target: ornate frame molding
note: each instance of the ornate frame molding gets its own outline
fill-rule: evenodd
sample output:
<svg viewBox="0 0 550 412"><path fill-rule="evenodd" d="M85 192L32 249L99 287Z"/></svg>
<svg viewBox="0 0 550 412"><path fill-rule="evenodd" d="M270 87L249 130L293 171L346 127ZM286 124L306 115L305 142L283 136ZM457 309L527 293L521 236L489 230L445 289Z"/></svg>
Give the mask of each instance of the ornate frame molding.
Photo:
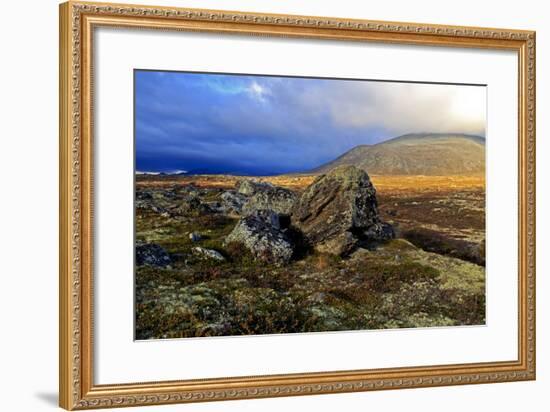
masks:
<svg viewBox="0 0 550 412"><path fill-rule="evenodd" d="M314 394L529 380L535 379L535 32L528 31L297 16L79 2L71 1L60 6L60 406L69 410L95 408ZM387 42L453 47L466 47L515 50L519 55L519 201L520 217L519 240L519 352L517 361L372 370L364 370L167 382L112 385L93 385L92 270L92 131L92 65L93 29L98 26L109 26L191 31L205 31L254 35Z"/></svg>

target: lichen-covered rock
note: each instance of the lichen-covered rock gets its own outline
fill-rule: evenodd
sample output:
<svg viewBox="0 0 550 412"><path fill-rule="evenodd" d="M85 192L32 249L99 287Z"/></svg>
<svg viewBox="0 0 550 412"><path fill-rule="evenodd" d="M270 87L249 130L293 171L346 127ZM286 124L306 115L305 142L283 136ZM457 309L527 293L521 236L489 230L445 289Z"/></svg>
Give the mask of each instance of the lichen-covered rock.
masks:
<svg viewBox="0 0 550 412"><path fill-rule="evenodd" d="M156 244L150 243L145 244L140 244L136 245L136 264L140 266L144 265L164 267L168 266L171 262L170 258L166 251L160 246Z"/></svg>
<svg viewBox="0 0 550 412"><path fill-rule="evenodd" d="M270 183L253 181L253 180L244 179L236 183L236 187L237 193L247 196L252 196L257 192L263 190L270 189L268 188L274 187Z"/></svg>
<svg viewBox="0 0 550 412"><path fill-rule="evenodd" d="M204 214L212 213L222 214L227 213L227 209L223 203L224 202L216 201L207 201L202 203L203 211Z"/></svg>
<svg viewBox="0 0 550 412"><path fill-rule="evenodd" d="M207 203L203 202L199 196L194 194L190 194L188 195L184 195L179 205L169 211L175 216L186 215L199 215L210 214L214 212Z"/></svg>
<svg viewBox="0 0 550 412"><path fill-rule="evenodd" d="M291 190L276 186L270 183L250 180L242 180L237 183L236 187L236 191L231 190L224 193L220 196L227 210L245 216L249 215L261 210L271 210L281 215L290 215L297 196Z"/></svg>
<svg viewBox="0 0 550 412"><path fill-rule="evenodd" d="M138 190L140 191L136 191L136 195L135 197L137 201L142 200L151 200L153 197L151 193L151 192L144 190Z"/></svg>
<svg viewBox="0 0 550 412"><path fill-rule="evenodd" d="M223 206L226 211L231 213L240 214L244 205L248 200L247 196L241 193L232 190L224 192L221 196Z"/></svg>
<svg viewBox="0 0 550 412"><path fill-rule="evenodd" d="M244 205L242 209L242 214L246 216L260 210L271 210L280 215L290 215L297 197L293 192L287 189L271 185L264 185L253 194Z"/></svg>
<svg viewBox="0 0 550 412"><path fill-rule="evenodd" d="M135 205L136 209L149 210L159 214L166 213L166 209L164 199L163 197L158 195L153 192L144 191L142 192L137 192L136 194Z"/></svg>
<svg viewBox="0 0 550 412"><path fill-rule="evenodd" d="M293 254L293 246L285 230L281 226L278 214L271 210L259 210L241 218L231 233L226 237L225 244L234 242L243 244L252 254L257 259L269 263L280 265L289 262Z"/></svg>
<svg viewBox="0 0 550 412"><path fill-rule="evenodd" d="M138 199L140 200L136 200L135 205L136 209L149 210L159 214L164 214L168 213L166 209L162 207L156 205L150 200L146 200Z"/></svg>
<svg viewBox="0 0 550 412"><path fill-rule="evenodd" d="M319 176L303 193L295 205L292 212L292 224L302 231L307 241L318 251L340 255L347 255L355 248L359 241L383 241L394 237L393 230L389 224L381 222L379 215L375 189L366 172L354 166L340 166L323 175Z"/></svg>
<svg viewBox="0 0 550 412"><path fill-rule="evenodd" d="M319 252L332 254L342 256L346 256L350 254L356 247L358 239L349 231L343 231L345 232L338 233L324 241L315 245L315 249Z"/></svg>
<svg viewBox="0 0 550 412"><path fill-rule="evenodd" d="M192 248L193 255L194 254L202 258L209 259L211 259L219 261L225 261L225 259L223 255L217 251L212 249L208 249L200 247L196 247Z"/></svg>

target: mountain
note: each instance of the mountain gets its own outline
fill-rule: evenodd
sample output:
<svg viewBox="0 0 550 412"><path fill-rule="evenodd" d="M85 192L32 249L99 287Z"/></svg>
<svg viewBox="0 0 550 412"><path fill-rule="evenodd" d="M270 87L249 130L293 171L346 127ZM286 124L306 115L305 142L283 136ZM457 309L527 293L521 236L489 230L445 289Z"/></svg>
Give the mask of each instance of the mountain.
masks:
<svg viewBox="0 0 550 412"><path fill-rule="evenodd" d="M161 172L145 171L136 171L135 173L136 175L151 176L174 176L187 175L188 173L187 171L183 170L172 170L174 171L169 171L165 172L165 171Z"/></svg>
<svg viewBox="0 0 550 412"><path fill-rule="evenodd" d="M418 134L407 134L373 145L363 145L357 146L330 162L320 166L311 172L316 173L325 173L337 166L344 165L355 165L373 175L452 175L485 173L485 138L478 136L463 134L450 134L420 133Z"/></svg>

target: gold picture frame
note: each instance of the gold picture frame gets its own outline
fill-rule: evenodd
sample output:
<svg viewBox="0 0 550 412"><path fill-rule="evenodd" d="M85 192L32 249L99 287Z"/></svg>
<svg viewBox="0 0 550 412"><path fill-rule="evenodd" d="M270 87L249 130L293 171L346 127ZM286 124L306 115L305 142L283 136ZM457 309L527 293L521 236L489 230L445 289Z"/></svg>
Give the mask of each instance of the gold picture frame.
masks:
<svg viewBox="0 0 550 412"><path fill-rule="evenodd" d="M60 359L59 405L67 410L288 396L515 381L535 379L535 32L531 31L405 23L222 11L71 1L60 5ZM519 225L518 359L514 361L309 373L146 383L95 385L93 378L93 284L92 249L93 207L92 108L93 30L101 26L109 26L171 30L245 34L318 39L328 39L490 49L504 49L518 52L518 65Z"/></svg>

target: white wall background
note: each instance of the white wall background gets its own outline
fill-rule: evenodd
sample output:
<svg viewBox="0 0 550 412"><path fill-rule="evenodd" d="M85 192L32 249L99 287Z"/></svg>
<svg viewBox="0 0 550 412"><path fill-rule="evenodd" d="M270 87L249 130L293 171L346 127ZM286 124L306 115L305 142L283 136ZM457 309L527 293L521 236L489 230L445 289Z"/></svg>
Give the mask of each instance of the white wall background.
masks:
<svg viewBox="0 0 550 412"><path fill-rule="evenodd" d="M57 291L58 101L58 12L56 0L27 0L23 2L7 2L3 6L0 30L0 188L0 383L2 390L1 411L35 411L52 410L57 407ZM133 3L311 15L527 29L537 30L538 50L537 62L538 164L538 251L537 303L538 378L536 382L514 383L320 396L157 407L145 410L213 411L344 410L394 410L455 411L489 409L504 411L528 409L534 411L547 410L546 392L550 384L550 359L548 355L550 328L549 282L546 274L550 267L550 255L545 252L550 246L546 233L550 228L550 217L544 213L550 209L550 194L543 178L550 174L550 163L544 157L550 150L548 117L541 115L550 109L549 79L546 74L550 72L550 31L545 2L526 0L521 3L505 1L476 1L444 2L428 0L373 2L346 0L266 0L251 2L244 0L171 0L134 0Z"/></svg>

